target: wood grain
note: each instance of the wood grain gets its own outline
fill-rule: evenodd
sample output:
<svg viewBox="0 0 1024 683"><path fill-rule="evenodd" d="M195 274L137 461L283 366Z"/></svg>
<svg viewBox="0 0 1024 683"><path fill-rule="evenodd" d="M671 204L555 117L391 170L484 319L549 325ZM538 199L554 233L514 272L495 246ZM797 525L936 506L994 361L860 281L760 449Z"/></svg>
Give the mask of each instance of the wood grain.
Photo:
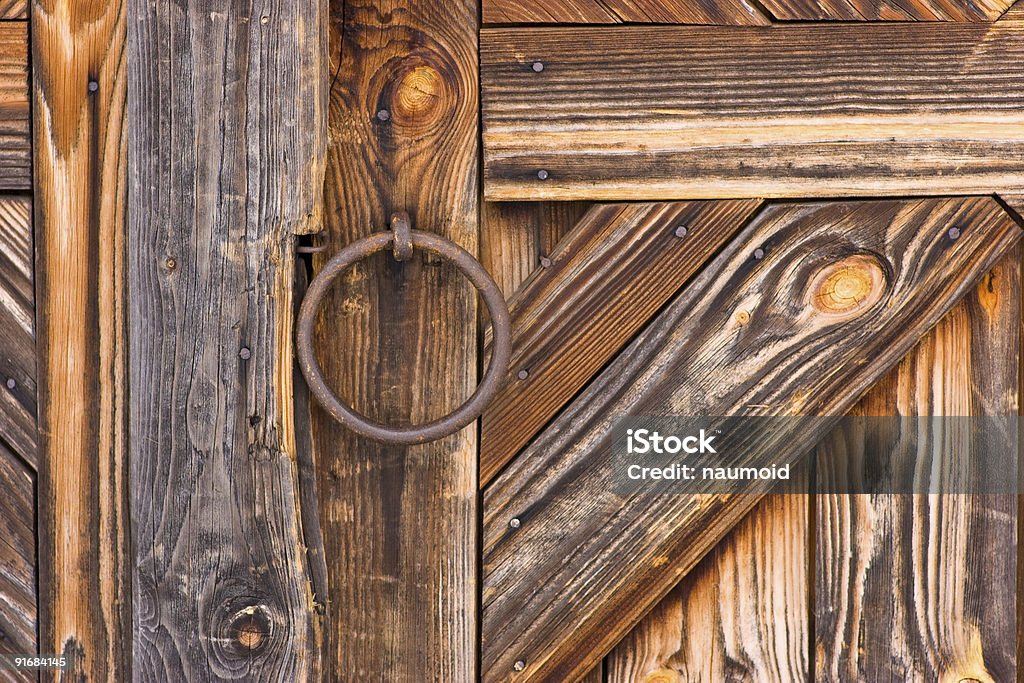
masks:
<svg viewBox="0 0 1024 683"><path fill-rule="evenodd" d="M719 0L715 2L702 2L698 0L482 0L483 23L506 23L611 24L624 22L729 25L767 25L770 21L748 0Z"/></svg>
<svg viewBox="0 0 1024 683"><path fill-rule="evenodd" d="M1017 502L1013 494L895 494L893 469L884 466L900 446L901 435L867 441L863 429L846 423L817 449L820 491L836 491L835 481L848 477L872 481L882 493L865 494L819 493L817 501L817 547L815 605L816 681L878 680L1012 681L1017 679L1015 602L1016 582ZM856 407L855 415L1016 416L1019 410L1020 308L1020 250L1016 249L992 269L972 292ZM964 464L944 450L931 465L918 447L917 469L941 468L951 480ZM956 442L958 426L951 424L942 443Z"/></svg>
<svg viewBox="0 0 1024 683"><path fill-rule="evenodd" d="M34 210L39 436L38 522L39 526L39 651L64 654L71 664L65 675L70 680L126 680L130 678L130 571L127 499L125 240L125 3L120 0L36 0L32 5ZM98 85L94 93L88 89L91 79Z"/></svg>
<svg viewBox="0 0 1024 683"><path fill-rule="evenodd" d="M25 190L31 186L28 53L29 49L27 21L0 22L0 190ZM4 10L0 0L0 13Z"/></svg>
<svg viewBox="0 0 1024 683"><path fill-rule="evenodd" d="M0 19L6 20L13 19L27 19L28 15L28 0L0 0Z"/></svg>
<svg viewBox="0 0 1024 683"><path fill-rule="evenodd" d="M490 200L594 200L836 196L899 194L985 194L1024 186L1024 172L1016 161L1024 152L1024 118L1016 104L1024 98L1024 74L1004 67L1024 60L1024 22L1003 21L992 24L808 25L759 28L636 27L560 29L548 28L485 29L481 36L485 197ZM539 74L530 67L536 60L546 65Z"/></svg>
<svg viewBox="0 0 1024 683"><path fill-rule="evenodd" d="M26 197L0 196L0 440L34 469L37 461L36 420L36 365L34 333L33 250L30 200Z"/></svg>
<svg viewBox="0 0 1024 683"><path fill-rule="evenodd" d="M716 546L643 620L610 654L607 661L608 683L643 681L647 683L711 683L719 681L751 681L781 683L810 680L810 609L808 553L809 508L812 498L807 492L809 467L793 474L792 493L775 493L764 497L747 517Z"/></svg>
<svg viewBox="0 0 1024 683"><path fill-rule="evenodd" d="M321 677L316 614L308 571L305 537L299 503L294 407L292 402L294 237L320 228L325 161L327 85L326 5L317 0L263 2L259 7L220 0L188 13L170 3L133 3L128 30L128 106L129 226L131 525L134 551L132 664L135 680L317 680Z"/></svg>
<svg viewBox="0 0 1024 683"><path fill-rule="evenodd" d="M482 417L480 467L483 486L592 378L705 263L743 226L760 204L755 200L717 202L612 204L593 207L550 255L548 267L539 271L512 297L509 305L513 327L513 351L508 380ZM682 226L687 232L683 238L674 233Z"/></svg>
<svg viewBox="0 0 1024 683"><path fill-rule="evenodd" d="M13 454L0 443L0 490L4 491L0 499L0 602L0 654L27 654L37 652L36 629L37 625L36 578L35 480L32 472ZM0 680L35 680L33 672L16 670L0 670Z"/></svg>
<svg viewBox="0 0 1024 683"><path fill-rule="evenodd" d="M430 681L476 681L478 641L478 527L476 429L470 428L436 442L409 448L384 446L353 435L317 409L313 414L321 512L330 584L328 670L345 680ZM342 56L331 97L329 168L326 196L330 248L325 257L368 233L384 229L392 212L408 211L415 229L439 233L475 254L479 240L477 2L466 0L347 1L333 4L333 54ZM331 387L357 410L386 424L423 423L453 410L470 395L477 382L476 293L453 266L417 252L411 260L399 264L387 253L364 260L348 271L326 304L317 331L317 349Z"/></svg>
<svg viewBox="0 0 1024 683"><path fill-rule="evenodd" d="M777 20L795 21L801 20L884 21L930 21L983 22L996 20L1012 5L1014 0L956 0L946 1L924 0L763 0L763 7Z"/></svg>
<svg viewBox="0 0 1024 683"><path fill-rule="evenodd" d="M532 680L568 678L586 673L756 503L756 496L693 496L673 506L656 506L645 496L619 497L611 486L611 427L623 415L731 415L754 414L840 415L913 345L1020 236L1020 230L992 199L967 199L780 205L769 207L716 257L484 492L483 676L485 680ZM830 417L799 433L768 433L744 462L755 462L784 443L793 458L813 447L836 418ZM836 277L868 282L867 298L837 299L830 284ZM962 228L958 240L948 236L950 225ZM526 664L517 675L512 665L521 659ZM512 517L521 519L521 528L510 528Z"/></svg>

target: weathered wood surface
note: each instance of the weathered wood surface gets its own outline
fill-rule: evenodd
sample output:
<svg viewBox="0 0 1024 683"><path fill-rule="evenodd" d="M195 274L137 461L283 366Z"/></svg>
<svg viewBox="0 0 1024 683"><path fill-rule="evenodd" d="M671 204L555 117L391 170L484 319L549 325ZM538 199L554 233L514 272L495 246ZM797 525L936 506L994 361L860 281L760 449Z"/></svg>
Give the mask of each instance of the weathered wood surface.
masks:
<svg viewBox="0 0 1024 683"><path fill-rule="evenodd" d="M315 410L314 420L320 506L330 583L327 670L348 680L476 681L478 638L478 528L476 430L472 427L437 442L409 448L389 447L359 438ZM383 2L356 0L332 5L334 39L330 54L343 56L331 96L329 169L326 196L330 249L324 257L370 232L386 229L391 212L408 211L415 229L440 233L475 254L478 241L478 152L477 3L472 0ZM449 264L419 253L399 265L386 253L364 260L349 271L326 304L317 332L317 345L327 378L340 396L369 417L389 424L422 423L453 410L470 395L477 382L476 295L468 281Z"/></svg>
<svg viewBox="0 0 1024 683"><path fill-rule="evenodd" d="M1013 494L893 494L893 470L885 466L902 435L866 442L863 430L846 423L817 448L819 491L836 491L838 479L871 480L883 493L861 494L819 493L817 498L815 619L816 681L878 680L1016 681L1016 575L1017 503ZM1020 308L1020 249L1011 251L980 283L853 412L858 415L1016 416L1019 410ZM967 463L951 459L947 450L929 465L920 452L915 469L941 469L950 482ZM952 423L940 438L944 444L956 443L961 427Z"/></svg>
<svg viewBox="0 0 1024 683"><path fill-rule="evenodd" d="M1019 236L1020 230L992 199L968 199L780 205L765 210L639 335L485 491L483 621L483 673L485 680L565 678L585 673L753 506L755 496L695 496L673 507L651 506L646 496L619 497L613 493L610 468L612 425L619 416L650 414L841 414L942 316ZM820 440L831 420L821 420L819 430L767 435L759 447L769 454L784 440L794 457ZM958 226L963 234L952 240L949 226ZM757 462L760 451L752 450L746 462ZM512 517L521 519L521 528L510 528ZM513 674L516 661L525 663L518 675Z"/></svg>
<svg viewBox="0 0 1024 683"><path fill-rule="evenodd" d="M1001 193L1000 197L1010 208L1016 215L1015 216L1022 225L1024 225L1024 191L1018 194L1010 193Z"/></svg>
<svg viewBox="0 0 1024 683"><path fill-rule="evenodd" d="M26 19L28 14L28 0L0 0L0 19L6 20L15 19Z"/></svg>
<svg viewBox="0 0 1024 683"><path fill-rule="evenodd" d="M791 483L793 493L777 493L766 496L643 620L610 654L607 661L608 683L683 683L713 683L721 681L755 681L769 683L787 683L811 680L809 644L810 633L809 556L809 511L812 498L807 492L809 467L802 467Z"/></svg>
<svg viewBox="0 0 1024 683"><path fill-rule="evenodd" d="M318 0L249 5L221 1L187 13L170 4L132 3L128 32L129 122L129 227L131 523L134 550L132 674L138 680L315 680L320 677L317 623L306 564L306 547L297 499L296 437L292 402L294 234L319 230L325 161L327 84L326 6Z"/></svg>
<svg viewBox="0 0 1024 683"><path fill-rule="evenodd" d="M28 53L29 49L27 21L0 22L0 190L28 189L31 184Z"/></svg>
<svg viewBox="0 0 1024 683"><path fill-rule="evenodd" d="M1013 0L953 0L938 2L931 0L763 0L762 5L775 19L789 21L802 20L881 21L930 21L985 22L997 19L1013 4Z"/></svg>
<svg viewBox="0 0 1024 683"><path fill-rule="evenodd" d="M480 478L483 486L554 416L731 237L735 235L761 204L756 200L716 202L613 204L594 206L545 261L549 266L540 270L513 296L509 304L513 329L513 353L507 382L483 415L481 429ZM685 229L682 237L675 231Z"/></svg>
<svg viewBox="0 0 1024 683"><path fill-rule="evenodd" d="M34 310L31 202L27 197L0 196L0 439L34 469L37 461L36 424L36 364L34 334Z"/></svg>
<svg viewBox="0 0 1024 683"><path fill-rule="evenodd" d="M492 200L584 199L593 200L838 196L897 194L985 194L1024 186L1024 171L1017 160L1024 154L1024 72L1004 68L1024 61L1024 22L1003 21L993 24L807 25L766 28L636 27L562 29L550 28L485 29L481 36L485 197ZM538 60L546 66L538 73L530 66Z"/></svg>
<svg viewBox="0 0 1024 683"><path fill-rule="evenodd" d="M756 5L748 0L717 0L713 3L699 0L482 0L483 23L541 23L576 24L580 23L611 24L627 22L640 23L669 23L725 25L765 25L770 22L758 9Z"/></svg>
<svg viewBox="0 0 1024 683"><path fill-rule="evenodd" d="M35 485L33 474L20 460L0 443L0 509L0 614L0 654L28 654L37 652L36 628L37 624L36 581L36 540L34 495ZM32 672L18 671L0 670L0 680L34 680Z"/></svg>
<svg viewBox="0 0 1024 683"><path fill-rule="evenodd" d="M38 516L39 540L39 648L42 653L61 653L70 660L69 680L127 680L130 675L130 560L128 556L126 408L125 203L124 113L126 80L124 56L125 4L122 0L70 2L63 0L36 0L32 5L34 199L39 441Z"/></svg>

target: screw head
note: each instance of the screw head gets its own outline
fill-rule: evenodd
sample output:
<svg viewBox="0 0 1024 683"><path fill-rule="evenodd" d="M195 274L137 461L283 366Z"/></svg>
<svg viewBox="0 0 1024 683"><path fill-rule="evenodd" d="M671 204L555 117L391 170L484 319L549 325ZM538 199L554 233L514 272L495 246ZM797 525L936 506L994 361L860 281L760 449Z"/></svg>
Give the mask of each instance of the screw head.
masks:
<svg viewBox="0 0 1024 683"><path fill-rule="evenodd" d="M961 235L961 230L956 226L949 228L948 235L951 240L957 240Z"/></svg>
<svg viewBox="0 0 1024 683"><path fill-rule="evenodd" d="M512 518L509 522L509 527L513 529L518 529L521 525L521 520L518 518Z"/></svg>
<svg viewBox="0 0 1024 683"><path fill-rule="evenodd" d="M12 378L8 378L6 381L6 387L10 390L11 390L15 389L16 385L16 381Z"/></svg>
<svg viewBox="0 0 1024 683"><path fill-rule="evenodd" d="M247 347L242 347L239 352L239 357L244 360L249 360L252 354L250 349Z"/></svg>
<svg viewBox="0 0 1024 683"><path fill-rule="evenodd" d="M765 253L763 249L759 248L757 248L754 252L754 257L756 260L760 260L764 258Z"/></svg>
<svg viewBox="0 0 1024 683"><path fill-rule="evenodd" d="M525 670L526 664L524 660L517 660L513 665L513 669L518 672Z"/></svg>
<svg viewBox="0 0 1024 683"><path fill-rule="evenodd" d="M381 109L383 110L378 111L376 115L377 119L382 122L386 122L391 119L391 115L389 111L385 109Z"/></svg>
<svg viewBox="0 0 1024 683"><path fill-rule="evenodd" d="M684 238L688 233L688 227L684 225L679 225L674 231L674 235L679 238Z"/></svg>
<svg viewBox="0 0 1024 683"><path fill-rule="evenodd" d="M547 180L549 177L549 172L546 170L542 169L537 172L537 177L541 180Z"/></svg>
<svg viewBox="0 0 1024 683"><path fill-rule="evenodd" d="M518 371L517 375L518 379L523 380L527 379L529 375L529 371L526 369L522 369Z"/></svg>
<svg viewBox="0 0 1024 683"><path fill-rule="evenodd" d="M545 67L543 63L538 61L532 64L532 68L534 72L539 73L543 71Z"/></svg>

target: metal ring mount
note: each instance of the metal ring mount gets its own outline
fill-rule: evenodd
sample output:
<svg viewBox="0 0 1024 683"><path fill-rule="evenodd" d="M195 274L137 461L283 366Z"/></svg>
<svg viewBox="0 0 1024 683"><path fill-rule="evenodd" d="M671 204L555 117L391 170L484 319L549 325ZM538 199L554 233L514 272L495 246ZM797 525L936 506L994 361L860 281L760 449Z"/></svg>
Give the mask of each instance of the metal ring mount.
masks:
<svg viewBox="0 0 1024 683"><path fill-rule="evenodd" d="M486 270L471 254L452 242L437 235L410 229L407 216L397 215L392 218L392 231L376 233L348 245L332 258L310 284L300 308L297 326L297 353L300 367L314 397L338 422L360 435L388 444L412 445L436 440L457 432L477 418L497 393L507 373L511 356L511 327L508 309L501 291ZM419 248L452 261L480 292L490 313L493 330L493 349L489 366L481 382L469 400L449 415L423 425L392 427L375 422L356 412L339 399L328 386L314 351L314 324L319 310L334 280L349 266L373 254L392 247L396 257L406 257L412 251L405 246Z"/></svg>

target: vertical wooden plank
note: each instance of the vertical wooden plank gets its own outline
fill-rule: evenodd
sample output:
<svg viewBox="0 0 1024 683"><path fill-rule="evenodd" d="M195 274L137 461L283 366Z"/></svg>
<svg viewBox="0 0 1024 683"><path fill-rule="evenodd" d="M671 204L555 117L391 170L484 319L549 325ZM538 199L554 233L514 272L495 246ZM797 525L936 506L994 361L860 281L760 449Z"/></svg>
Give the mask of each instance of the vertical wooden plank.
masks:
<svg viewBox="0 0 1024 683"><path fill-rule="evenodd" d="M38 501L39 528L40 652L65 654L71 663L70 680L128 680L130 673L128 524L126 506L126 371L124 228L125 173L124 116L126 85L124 54L126 22L124 0L34 0L32 4L34 207L36 254L37 350L40 441Z"/></svg>
<svg viewBox="0 0 1024 683"><path fill-rule="evenodd" d="M331 588L329 669L356 680L476 681L478 529L476 434L472 426L444 440L411 448L388 447L353 436L318 411L314 415L321 512ZM331 102L331 142L326 200L331 252L369 232L384 229L392 211L408 211L415 229L439 233L476 253L478 237L477 43L478 7L476 0L352 0L332 5L337 39L331 53L342 57ZM419 253L400 265L383 253L352 267L327 304L318 331L318 350L329 382L357 410L387 424L420 423L449 412L468 397L477 382L476 295L465 278L447 264Z"/></svg>
<svg viewBox="0 0 1024 683"><path fill-rule="evenodd" d="M129 232L131 513L134 548L132 661L136 680L319 680L318 626L310 588L297 484L296 439L292 398L294 235L319 229L326 140L326 6L318 0L268 0L262 3L206 2L160 3L131 0L128 36L129 108Z"/></svg>
<svg viewBox="0 0 1024 683"><path fill-rule="evenodd" d="M1017 501L1014 495L843 494L819 493L817 509L817 546L815 604L817 680L947 680L1016 681L1016 583ZM1017 415L1019 410L1020 306L1020 252L1019 247L994 267L967 299L950 312L896 369L860 402L857 415ZM839 430L817 450L820 491L836 490L832 483L849 474L833 464L862 461L869 472L889 455L872 449L852 430Z"/></svg>
<svg viewBox="0 0 1024 683"><path fill-rule="evenodd" d="M644 681L651 683L713 683L726 680L788 683L810 680L808 573L808 515L811 496L805 493L809 468L803 466L794 476L792 493L778 493L764 497L755 509L693 569L611 653L607 661L609 683Z"/></svg>

